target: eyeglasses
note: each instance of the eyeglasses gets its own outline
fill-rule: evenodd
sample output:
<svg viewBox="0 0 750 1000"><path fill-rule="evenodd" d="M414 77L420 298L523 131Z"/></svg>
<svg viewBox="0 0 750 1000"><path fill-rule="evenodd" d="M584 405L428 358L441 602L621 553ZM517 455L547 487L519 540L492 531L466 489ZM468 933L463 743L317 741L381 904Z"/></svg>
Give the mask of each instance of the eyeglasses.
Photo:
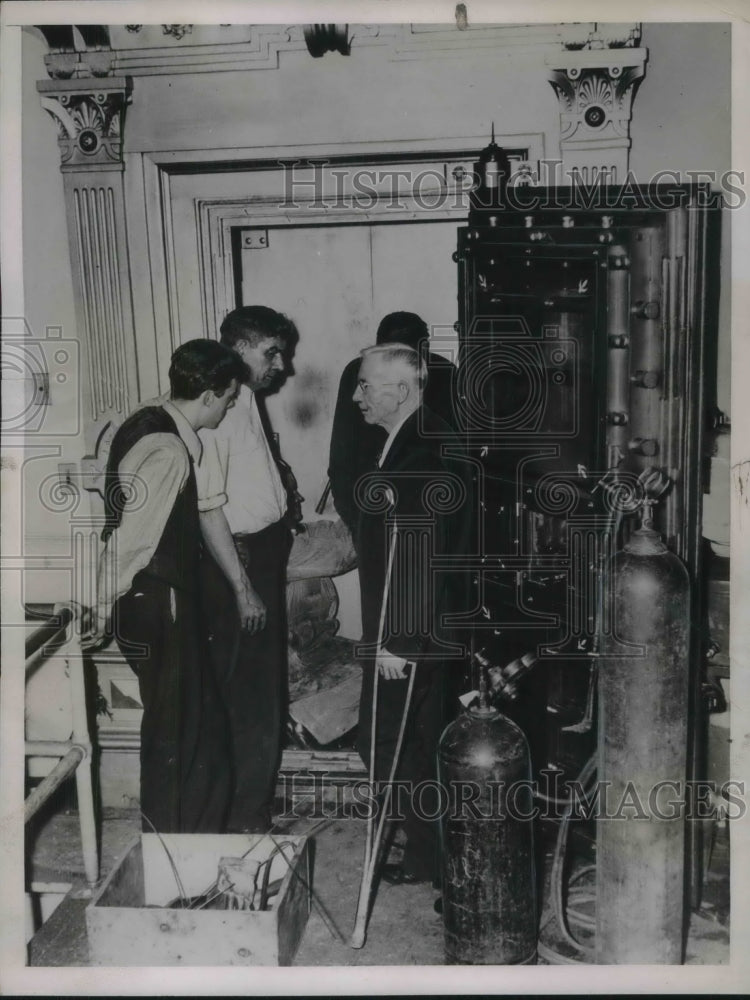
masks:
<svg viewBox="0 0 750 1000"><path fill-rule="evenodd" d="M397 382L383 382L375 384L374 383L370 383L362 379L358 379L357 384L358 388L365 394L372 387L383 387L400 384Z"/></svg>

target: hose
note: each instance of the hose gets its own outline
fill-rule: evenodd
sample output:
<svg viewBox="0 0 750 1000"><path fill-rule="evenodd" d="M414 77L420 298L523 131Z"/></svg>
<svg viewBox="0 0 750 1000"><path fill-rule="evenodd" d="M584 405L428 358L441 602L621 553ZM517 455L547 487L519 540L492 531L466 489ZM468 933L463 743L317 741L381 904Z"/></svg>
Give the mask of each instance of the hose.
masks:
<svg viewBox="0 0 750 1000"><path fill-rule="evenodd" d="M593 955L593 950L574 937L568 925L568 916L566 912L563 887L564 865L570 820L573 813L572 801L560 822L554 855L550 883L550 895L555 916L560 930L565 940L578 952L590 959ZM577 780L584 789L591 781L596 772L596 755L594 754L585 764ZM593 869L593 864L577 873L571 883L581 877L583 873ZM575 893L568 891L569 902L576 898L580 902L581 892ZM571 923L582 924L580 915L573 911ZM583 926L590 926L587 920L583 920Z"/></svg>
<svg viewBox="0 0 750 1000"><path fill-rule="evenodd" d="M554 915L564 939L582 958L578 959L563 955L548 945L539 942L538 952L541 957L552 964L590 964L594 956L594 949L575 938L570 926L590 931L595 930L595 919L570 904L595 901L595 895L585 888L571 889L574 883L597 868L594 864L585 866L571 876L568 885L567 909L563 890L565 857L570 823L574 808L573 796L567 801L539 794L540 799L567 807L561 820L556 843L550 880L550 894ZM605 593L609 592L609 567L602 555L596 595L596 627L592 652L594 657L598 657L600 650L600 639L605 617ZM584 765L577 780L584 793L586 803L590 803L587 788L596 773L596 762L597 756L596 751ZM608 524L612 539L616 543L622 524L623 512L617 504L613 502Z"/></svg>

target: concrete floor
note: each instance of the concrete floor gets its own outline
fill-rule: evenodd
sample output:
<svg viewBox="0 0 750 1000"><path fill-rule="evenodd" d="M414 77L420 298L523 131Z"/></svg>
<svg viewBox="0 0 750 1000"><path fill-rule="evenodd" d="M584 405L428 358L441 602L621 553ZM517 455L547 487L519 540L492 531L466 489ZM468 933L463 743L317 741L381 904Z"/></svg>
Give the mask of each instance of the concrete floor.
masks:
<svg viewBox="0 0 750 1000"><path fill-rule="evenodd" d="M355 916L364 849L365 823L357 820L337 820L315 831L314 887L319 907L313 907L293 965L300 966L375 966L444 964L442 919L432 911L436 892L429 885L393 886L382 883L377 887L365 947L356 951L348 944ZM63 808L31 831L31 853L27 877L40 881L73 883L72 891L30 941L29 964L33 966L85 966L90 965L84 912L90 896L83 877L77 814ZM704 901L700 911L692 914L686 960L688 965L720 965L729 963L729 853L726 826L718 828L711 863L704 886ZM110 872L140 831L137 812L109 809L102 822L102 875ZM560 938L545 899L541 919L543 945L573 957ZM301 818L279 823L285 832L304 833L313 826L313 820Z"/></svg>

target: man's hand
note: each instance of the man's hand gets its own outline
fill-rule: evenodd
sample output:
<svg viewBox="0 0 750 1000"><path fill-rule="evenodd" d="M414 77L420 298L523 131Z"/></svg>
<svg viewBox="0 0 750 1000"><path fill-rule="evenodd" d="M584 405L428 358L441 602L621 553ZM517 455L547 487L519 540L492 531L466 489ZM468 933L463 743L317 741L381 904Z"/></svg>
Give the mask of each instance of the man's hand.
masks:
<svg viewBox="0 0 750 1000"><path fill-rule="evenodd" d="M376 659L376 664L381 676L387 680L401 680L405 678L405 668L408 662L405 658L389 653L386 649L383 649Z"/></svg>
<svg viewBox="0 0 750 1000"><path fill-rule="evenodd" d="M252 635L264 629L266 622L266 607L252 585L238 555L223 509L219 507L201 513L200 520L202 534L209 552L231 585L235 595L241 626Z"/></svg>
<svg viewBox="0 0 750 1000"><path fill-rule="evenodd" d="M246 630L251 634L255 634L263 629L266 623L266 608L262 600L253 587L246 574L235 592L239 616L242 628Z"/></svg>

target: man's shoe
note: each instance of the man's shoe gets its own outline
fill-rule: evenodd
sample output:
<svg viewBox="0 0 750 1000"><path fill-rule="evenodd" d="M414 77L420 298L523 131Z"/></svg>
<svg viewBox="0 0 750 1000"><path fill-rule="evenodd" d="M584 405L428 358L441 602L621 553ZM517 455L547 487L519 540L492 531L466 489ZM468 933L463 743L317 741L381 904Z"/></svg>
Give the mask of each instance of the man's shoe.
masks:
<svg viewBox="0 0 750 1000"><path fill-rule="evenodd" d="M392 864L385 864L381 871L381 879L391 885L410 885L423 883L431 881L428 877L423 878L404 869L402 865Z"/></svg>

